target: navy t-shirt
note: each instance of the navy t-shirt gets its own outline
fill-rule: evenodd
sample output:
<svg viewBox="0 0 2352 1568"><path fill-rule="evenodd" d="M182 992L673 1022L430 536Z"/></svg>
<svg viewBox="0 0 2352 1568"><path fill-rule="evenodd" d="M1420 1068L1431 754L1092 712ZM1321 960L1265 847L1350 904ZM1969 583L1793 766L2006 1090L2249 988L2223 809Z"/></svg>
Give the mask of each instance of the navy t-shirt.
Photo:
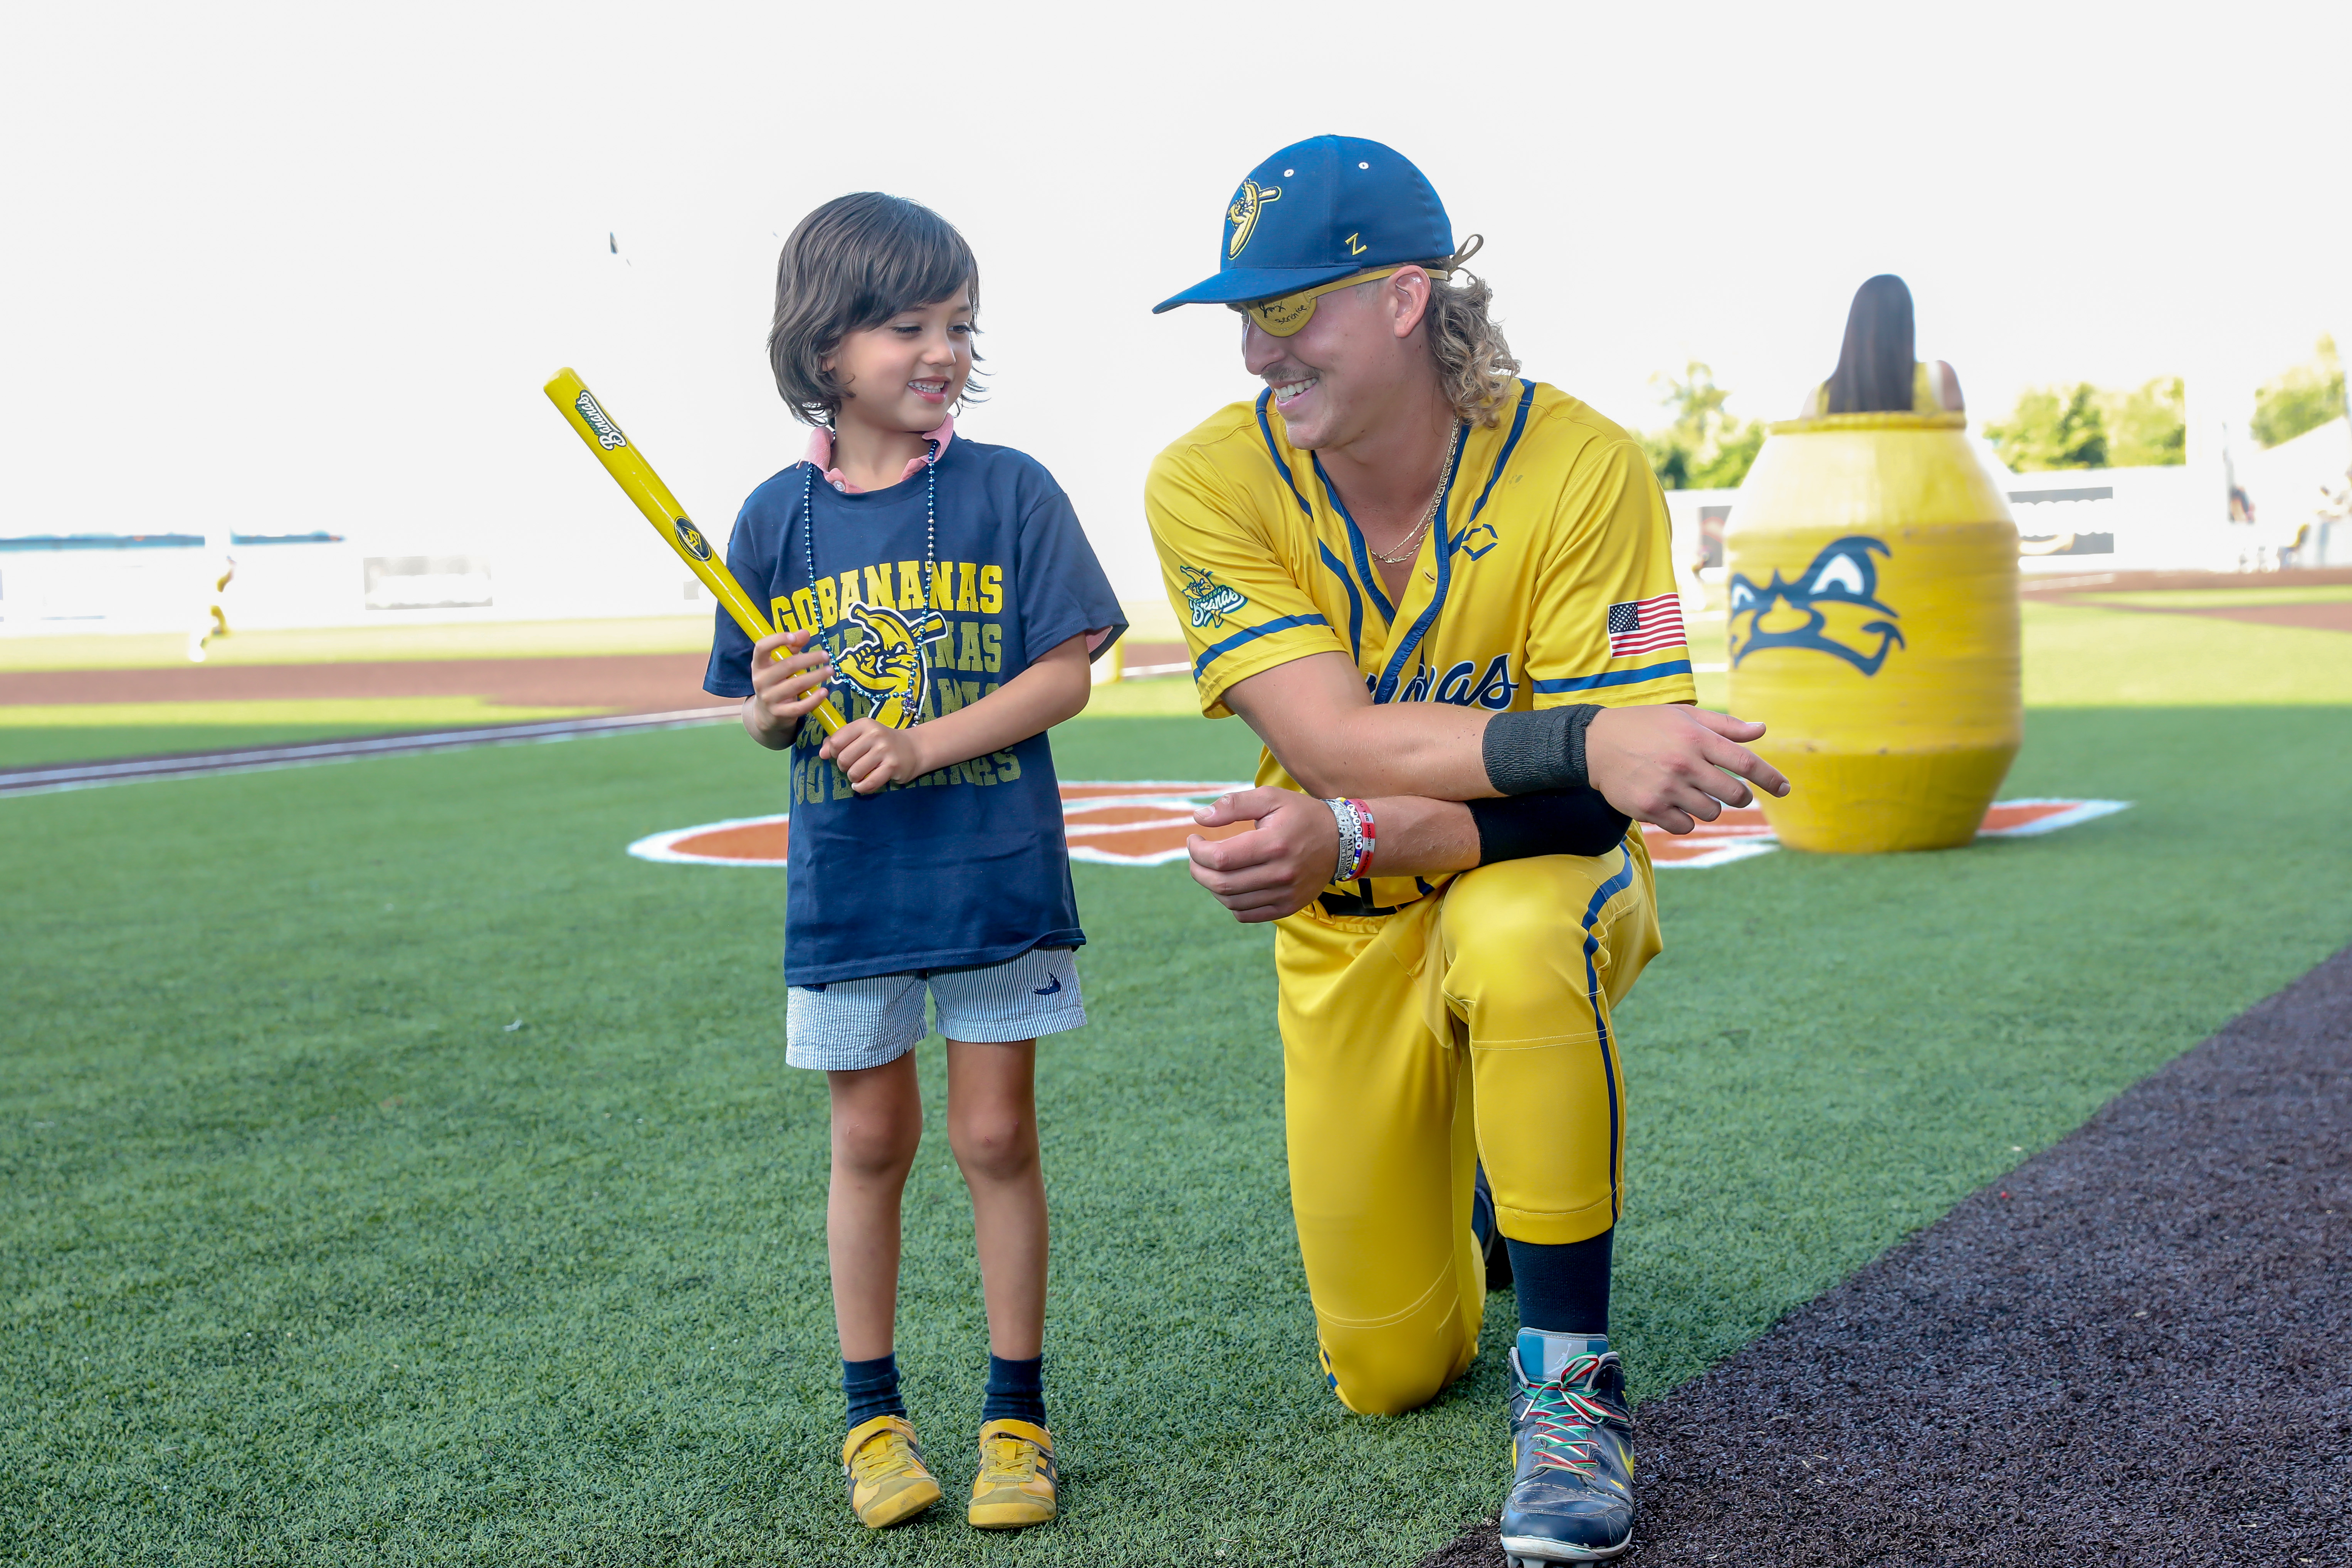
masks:
<svg viewBox="0 0 2352 1568"><path fill-rule="evenodd" d="M835 661L834 701L844 714L903 728L978 700L1070 637L1108 626L1107 649L1127 624L1067 498L1043 466L1019 451L954 437L936 462L936 572L927 572L927 481L921 472L883 490L845 495L796 463L755 489L737 520L727 556L731 573L781 629L814 629ZM1045 734L863 797L818 750L824 732L805 720L791 751L790 860L784 968L791 984L1004 962L1035 947L1081 945L1056 781ZM716 696L750 696L751 642L721 609L705 685Z"/></svg>

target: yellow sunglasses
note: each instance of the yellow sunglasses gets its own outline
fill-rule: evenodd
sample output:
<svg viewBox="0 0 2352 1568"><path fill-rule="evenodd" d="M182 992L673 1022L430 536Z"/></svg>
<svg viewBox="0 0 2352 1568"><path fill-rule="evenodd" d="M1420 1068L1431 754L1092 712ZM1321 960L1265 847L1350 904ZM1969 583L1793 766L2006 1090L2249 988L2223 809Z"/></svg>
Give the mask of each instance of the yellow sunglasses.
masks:
<svg viewBox="0 0 2352 1568"><path fill-rule="evenodd" d="M1325 294L1394 275L1405 263L1367 270L1327 283L1273 299L1244 304L1235 304L1230 308L1251 318L1268 334L1286 338L1302 330L1312 318L1318 299ZM1432 279L1442 281L1451 278L1450 269L1427 268Z"/></svg>

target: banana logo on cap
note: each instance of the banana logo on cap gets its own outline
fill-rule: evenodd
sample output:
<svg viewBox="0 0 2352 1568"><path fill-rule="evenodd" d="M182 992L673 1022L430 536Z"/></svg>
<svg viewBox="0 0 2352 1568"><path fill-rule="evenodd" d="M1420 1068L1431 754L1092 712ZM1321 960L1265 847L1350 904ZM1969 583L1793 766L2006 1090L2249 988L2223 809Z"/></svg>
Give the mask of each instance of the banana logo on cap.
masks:
<svg viewBox="0 0 2352 1568"><path fill-rule="evenodd" d="M1261 187L1253 181L1245 179L1228 210L1227 218L1233 228L1227 249L1228 259L1238 258L1249 241L1263 207L1281 198L1281 187Z"/></svg>

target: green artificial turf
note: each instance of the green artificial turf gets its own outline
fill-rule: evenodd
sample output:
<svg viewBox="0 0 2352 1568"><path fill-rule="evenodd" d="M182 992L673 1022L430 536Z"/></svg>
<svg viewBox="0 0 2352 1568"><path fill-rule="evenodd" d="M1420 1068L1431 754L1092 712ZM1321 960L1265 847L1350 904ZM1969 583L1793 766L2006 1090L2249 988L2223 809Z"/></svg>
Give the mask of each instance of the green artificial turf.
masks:
<svg viewBox="0 0 2352 1568"><path fill-rule="evenodd" d="M839 1499L837 1370L822 1257L824 1089L781 1062L781 873L635 862L621 847L656 829L782 808L775 759L716 727L0 800L13 864L0 900L8 957L0 1068L0 1561L42 1563L1408 1563L1494 1507L1507 1476L1495 1354L1425 1412L1387 1421L1346 1416L1322 1387L1286 1202L1268 935L1228 921L1181 868L1077 868L1091 1027L1041 1049L1041 1113L1056 1230L1047 1382L1066 1465L1064 1521L1016 1538L976 1536L953 1506L878 1538L852 1525ZM1876 860L1779 855L1660 878L1669 949L1620 1015L1632 1130L1614 1326L1642 1395L1685 1379L2076 1123L2105 1099L2352 937L2352 844L2329 826L2352 807L2352 709L2036 711L2009 794L2122 797L2131 811L2047 837ZM985 1346L967 1213L933 1103L933 1128L909 1190L899 1356L950 1500L968 1480ZM1083 720L1056 735L1070 778L1247 776L1255 749L1236 721Z"/></svg>
<svg viewBox="0 0 2352 1568"><path fill-rule="evenodd" d="M2028 707L2347 705L2352 703L2352 635L2326 629L2252 624L2209 616L2140 613L2030 602L2021 605L2024 662L2023 700Z"/></svg>
<svg viewBox="0 0 2352 1568"><path fill-rule="evenodd" d="M2266 586L2258 576L2247 586L2116 592L2084 592L2074 596L2086 603L2170 610L2188 610L2295 605L2352 603L2352 583Z"/></svg>

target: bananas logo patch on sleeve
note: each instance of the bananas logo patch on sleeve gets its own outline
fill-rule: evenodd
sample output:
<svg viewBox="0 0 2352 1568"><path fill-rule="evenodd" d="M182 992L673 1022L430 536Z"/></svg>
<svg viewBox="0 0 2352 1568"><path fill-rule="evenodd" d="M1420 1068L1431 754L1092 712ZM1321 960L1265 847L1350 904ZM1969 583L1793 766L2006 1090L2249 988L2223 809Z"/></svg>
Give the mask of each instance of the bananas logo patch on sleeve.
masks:
<svg viewBox="0 0 2352 1568"><path fill-rule="evenodd" d="M1893 648L1908 646L1895 622L1900 613L1877 599L1877 568L1871 554L1892 555L1889 548L1881 539L1847 535L1823 547L1793 582L1785 580L1776 567L1768 584L1757 584L1742 574L1733 575L1730 592L1730 661L1735 667L1751 653L1776 647L1822 651L1846 661L1866 677L1876 674ZM1852 626L1863 638L1876 637L1876 649L1864 649L1832 635L1828 609L1842 607L1840 634ZM1807 617L1802 625L1773 627L1765 624L1778 604ZM1870 614L1886 618L1860 619Z"/></svg>
<svg viewBox="0 0 2352 1568"><path fill-rule="evenodd" d="M1184 580L1183 593L1188 603L1191 624L1195 628L1224 626L1226 616L1245 608L1248 601L1238 590L1217 582L1210 572L1180 563L1179 570Z"/></svg>

